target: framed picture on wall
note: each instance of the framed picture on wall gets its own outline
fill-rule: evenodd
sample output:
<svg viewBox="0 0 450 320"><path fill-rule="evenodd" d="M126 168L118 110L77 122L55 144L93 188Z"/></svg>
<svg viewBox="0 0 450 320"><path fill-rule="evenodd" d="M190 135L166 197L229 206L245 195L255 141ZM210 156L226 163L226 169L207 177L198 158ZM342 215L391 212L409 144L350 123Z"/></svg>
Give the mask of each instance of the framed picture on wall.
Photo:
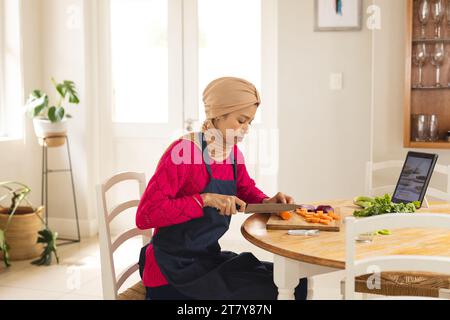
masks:
<svg viewBox="0 0 450 320"><path fill-rule="evenodd" d="M315 0L315 24L314 31L350 31L361 30L362 26L362 0Z"/></svg>

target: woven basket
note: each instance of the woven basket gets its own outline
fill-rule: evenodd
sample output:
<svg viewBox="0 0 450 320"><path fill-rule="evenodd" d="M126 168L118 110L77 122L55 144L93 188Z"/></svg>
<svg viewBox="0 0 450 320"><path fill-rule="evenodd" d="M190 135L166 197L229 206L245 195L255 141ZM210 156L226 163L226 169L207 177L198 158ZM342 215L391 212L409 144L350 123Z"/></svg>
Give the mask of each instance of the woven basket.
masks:
<svg viewBox="0 0 450 320"><path fill-rule="evenodd" d="M10 248L9 253L11 261L25 260L37 258L42 253L44 246L42 243L37 244L38 232L43 229L42 221L35 215L38 214L42 219L43 213L43 207L39 207L36 212L24 214L15 214L12 219L5 235L8 244ZM9 216L7 208L0 207L0 228L4 230L6 226ZM4 258L0 251L0 259Z"/></svg>
<svg viewBox="0 0 450 320"><path fill-rule="evenodd" d="M117 300L145 300L146 293L146 289L143 285L141 281L140 281L120 294L118 296Z"/></svg>
<svg viewBox="0 0 450 320"><path fill-rule="evenodd" d="M410 272L385 272L381 274L381 287L378 289L369 289L367 285L367 280L371 275L366 275L357 277L355 283L355 290L356 292L380 295L393 296L416 296L431 297L438 298L440 289L450 289L450 276L430 273Z"/></svg>

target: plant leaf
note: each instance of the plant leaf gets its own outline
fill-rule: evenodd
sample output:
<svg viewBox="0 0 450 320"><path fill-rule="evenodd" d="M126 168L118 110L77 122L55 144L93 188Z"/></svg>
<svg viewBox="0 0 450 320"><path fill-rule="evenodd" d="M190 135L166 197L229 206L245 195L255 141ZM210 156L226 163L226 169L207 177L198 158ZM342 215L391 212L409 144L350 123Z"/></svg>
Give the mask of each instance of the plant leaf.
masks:
<svg viewBox="0 0 450 320"><path fill-rule="evenodd" d="M49 108L48 113L48 117L51 122L54 123L58 122L56 114L56 107L52 106L53 107Z"/></svg>
<svg viewBox="0 0 450 320"><path fill-rule="evenodd" d="M70 94L69 95L69 102L75 104L79 104L80 101L79 100L75 85L73 81L64 81L64 83L63 83L66 89L66 93Z"/></svg>
<svg viewBox="0 0 450 320"><path fill-rule="evenodd" d="M75 104L79 104L80 100L79 102L78 94L76 90L75 83L71 81L66 80L61 83L56 83L55 85L56 89L61 96L61 97L65 99L68 95L69 101L69 102Z"/></svg>
<svg viewBox="0 0 450 320"><path fill-rule="evenodd" d="M56 117L58 122L63 120L65 113L65 111L63 107L60 107L56 109L55 114Z"/></svg>
<svg viewBox="0 0 450 320"><path fill-rule="evenodd" d="M52 254L53 252L59 265L59 258L57 254L56 244L56 240L58 235L56 232L52 232L50 229L46 228L38 232L39 235L37 243L44 243L48 244L44 248L43 253L42 251L40 258L37 259L31 262L34 265L50 265L52 261Z"/></svg>
<svg viewBox="0 0 450 320"><path fill-rule="evenodd" d="M44 109L48 107L49 99L47 95L41 91L39 90L34 90L30 95L26 103L26 107L30 116L35 117L41 114Z"/></svg>
<svg viewBox="0 0 450 320"><path fill-rule="evenodd" d="M4 263L6 267L10 267L9 254L9 246L6 241L5 232L4 230L0 229L0 251L4 252L3 253L3 257Z"/></svg>

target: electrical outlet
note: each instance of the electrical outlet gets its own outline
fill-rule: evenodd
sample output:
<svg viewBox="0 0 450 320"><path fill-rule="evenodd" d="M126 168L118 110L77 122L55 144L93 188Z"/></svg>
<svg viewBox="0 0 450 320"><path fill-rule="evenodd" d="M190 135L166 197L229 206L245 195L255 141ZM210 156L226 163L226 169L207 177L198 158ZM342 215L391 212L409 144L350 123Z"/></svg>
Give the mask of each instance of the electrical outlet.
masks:
<svg viewBox="0 0 450 320"><path fill-rule="evenodd" d="M330 74L330 90L337 91L342 90L343 86L343 74L341 73L334 73Z"/></svg>

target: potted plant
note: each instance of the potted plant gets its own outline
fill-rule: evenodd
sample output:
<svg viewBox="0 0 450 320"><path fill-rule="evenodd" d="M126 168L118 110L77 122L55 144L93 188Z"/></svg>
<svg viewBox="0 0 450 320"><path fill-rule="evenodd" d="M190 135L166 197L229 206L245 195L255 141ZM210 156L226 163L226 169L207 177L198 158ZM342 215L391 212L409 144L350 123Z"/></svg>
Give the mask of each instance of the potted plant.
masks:
<svg viewBox="0 0 450 320"><path fill-rule="evenodd" d="M0 182L0 190L4 191L0 196L0 204L6 199L11 199L7 207L0 206L0 256L4 261L5 266L9 268L11 260L21 260L32 259L40 256L39 259L30 262L35 265L51 265L53 252L59 264L59 259L57 254L56 245L57 233L52 231L45 227L45 223L42 217L44 207L35 208L27 198L31 190L28 186L17 182ZM22 202L25 202L27 206L21 206Z"/></svg>
<svg viewBox="0 0 450 320"><path fill-rule="evenodd" d="M56 105L50 104L49 97L44 91L38 89L33 91L30 95L26 103L26 108L29 115L33 120L34 129L41 145L44 143L44 137L48 147L56 147L64 144L67 131L67 119L72 117L67 113L63 105L66 103L78 105L80 103L74 81L65 80L59 84L53 77L51 80L58 94L59 98Z"/></svg>

